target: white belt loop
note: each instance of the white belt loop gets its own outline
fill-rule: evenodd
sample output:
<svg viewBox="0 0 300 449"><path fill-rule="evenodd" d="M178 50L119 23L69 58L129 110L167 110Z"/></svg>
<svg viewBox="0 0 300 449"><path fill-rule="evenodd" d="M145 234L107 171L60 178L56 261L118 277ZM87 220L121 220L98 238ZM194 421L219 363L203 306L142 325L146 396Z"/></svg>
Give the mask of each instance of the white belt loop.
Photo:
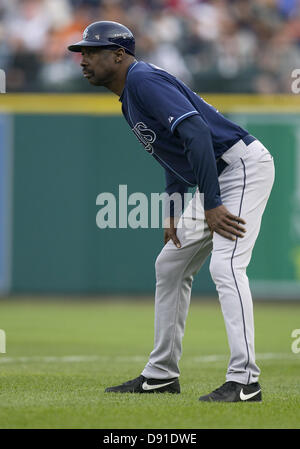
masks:
<svg viewBox="0 0 300 449"><path fill-rule="evenodd" d="M242 139L241 139L225 152L224 153L221 157L227 164L230 164L240 158L244 158L246 156L247 150L247 146L243 141Z"/></svg>

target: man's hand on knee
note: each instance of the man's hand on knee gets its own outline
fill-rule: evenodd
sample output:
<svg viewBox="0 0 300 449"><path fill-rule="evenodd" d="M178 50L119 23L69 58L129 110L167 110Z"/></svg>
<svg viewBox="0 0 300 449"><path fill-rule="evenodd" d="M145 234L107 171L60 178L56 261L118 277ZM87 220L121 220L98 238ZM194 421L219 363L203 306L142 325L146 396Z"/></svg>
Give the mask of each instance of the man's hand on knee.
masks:
<svg viewBox="0 0 300 449"><path fill-rule="evenodd" d="M230 213L224 205L221 205L213 209L207 210L206 209L205 214L206 220L211 232L216 232L222 236L228 239L232 240L236 240L236 237L244 237L246 229L239 223L246 224L245 220L240 217L234 215Z"/></svg>
<svg viewBox="0 0 300 449"><path fill-rule="evenodd" d="M181 248L181 245L176 232L176 218L172 217L169 217L165 219L164 226L164 244L165 244L171 239L177 248Z"/></svg>

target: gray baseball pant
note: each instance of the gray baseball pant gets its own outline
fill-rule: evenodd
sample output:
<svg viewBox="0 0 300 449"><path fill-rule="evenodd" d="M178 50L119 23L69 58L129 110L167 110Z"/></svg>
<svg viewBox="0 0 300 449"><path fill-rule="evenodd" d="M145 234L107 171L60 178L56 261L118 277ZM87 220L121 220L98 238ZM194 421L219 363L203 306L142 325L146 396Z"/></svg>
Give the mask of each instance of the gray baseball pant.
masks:
<svg viewBox="0 0 300 449"><path fill-rule="evenodd" d="M253 248L260 229L262 216L274 182L274 167L273 158L260 141L256 140L247 146L241 140L221 156L228 164L219 177L220 190L223 203L232 214L240 216L246 221L246 232L244 237L231 241L214 232L212 237L206 222L201 197L197 191L179 220L177 234L182 248L177 248L171 240L163 247L156 261L155 330L154 348L142 373L147 378L167 379L177 377L180 373L178 365L182 351L182 342L190 300L193 278L200 269L207 257L211 252L210 272L217 290L225 323L231 355L225 381L234 381L245 384L256 382L261 371L255 361L253 308L251 292L246 271L251 258Z"/></svg>

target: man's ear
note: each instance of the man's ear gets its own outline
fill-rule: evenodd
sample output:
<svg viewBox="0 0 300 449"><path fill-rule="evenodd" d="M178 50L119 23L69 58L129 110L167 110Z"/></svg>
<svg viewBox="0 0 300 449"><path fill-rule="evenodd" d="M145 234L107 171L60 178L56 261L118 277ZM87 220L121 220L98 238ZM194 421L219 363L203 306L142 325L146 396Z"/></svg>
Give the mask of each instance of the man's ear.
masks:
<svg viewBox="0 0 300 449"><path fill-rule="evenodd" d="M124 60L125 50L123 48L119 48L114 52L115 54L115 62L118 63L122 62L123 58Z"/></svg>

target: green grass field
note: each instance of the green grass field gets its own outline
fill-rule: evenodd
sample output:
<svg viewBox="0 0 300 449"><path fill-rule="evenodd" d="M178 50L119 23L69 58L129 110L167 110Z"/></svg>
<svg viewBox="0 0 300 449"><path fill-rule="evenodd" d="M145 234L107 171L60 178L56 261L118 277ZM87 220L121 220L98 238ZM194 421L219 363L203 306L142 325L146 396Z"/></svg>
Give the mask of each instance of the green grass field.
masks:
<svg viewBox="0 0 300 449"><path fill-rule="evenodd" d="M170 428L187 429L214 428L300 428L300 353L294 354L291 350L291 330L300 328L300 303L256 303L255 308L257 360L262 372L260 380L263 390L263 403L240 403L230 404L200 403L197 397L223 384L229 354L223 318L217 301L192 301L186 327L181 365L181 395L138 395L104 394L104 387L123 382L139 375L153 346L153 328L154 314L153 303L144 299L132 301L118 301L114 299L103 301L93 301L83 298L75 301L4 300L0 302L0 328L5 329L7 340L7 354L0 354L0 428L95 428L104 429L139 428L152 429Z"/></svg>

